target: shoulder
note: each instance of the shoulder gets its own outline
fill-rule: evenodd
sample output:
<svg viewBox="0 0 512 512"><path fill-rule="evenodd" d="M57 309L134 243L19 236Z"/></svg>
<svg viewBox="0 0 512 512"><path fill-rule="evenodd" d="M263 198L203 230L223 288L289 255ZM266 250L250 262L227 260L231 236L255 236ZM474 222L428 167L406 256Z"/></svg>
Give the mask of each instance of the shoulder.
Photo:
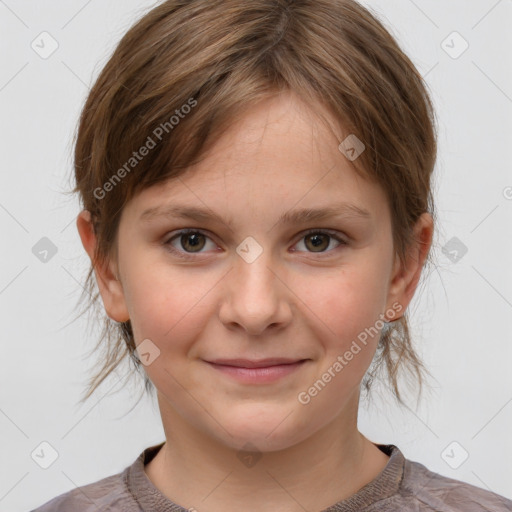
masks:
<svg viewBox="0 0 512 512"><path fill-rule="evenodd" d="M121 511L126 512L139 512L140 509L134 499L131 495L125 483L126 469L123 472L110 476L89 484L75 488L56 497L30 512L68 512L72 510L79 512Z"/></svg>
<svg viewBox="0 0 512 512"><path fill-rule="evenodd" d="M443 476L428 469L420 463L406 459L404 465L404 471L400 489L403 498L415 500L420 508L414 510L434 510L438 512L485 512L489 511L496 512L512 512L512 501L491 491L454 479Z"/></svg>

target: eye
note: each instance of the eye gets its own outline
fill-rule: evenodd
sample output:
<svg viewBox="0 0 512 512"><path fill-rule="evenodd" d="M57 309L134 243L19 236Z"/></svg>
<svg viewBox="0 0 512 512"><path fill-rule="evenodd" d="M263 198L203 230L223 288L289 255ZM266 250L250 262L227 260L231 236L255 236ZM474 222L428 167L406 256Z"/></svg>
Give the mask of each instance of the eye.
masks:
<svg viewBox="0 0 512 512"><path fill-rule="evenodd" d="M169 251L184 259L195 259L193 254L201 254L202 249L207 248L207 241L211 242L211 249L215 249L217 246L205 232L197 229L186 229L177 232L164 243ZM317 253L331 252L337 248L349 244L344 239L339 236L338 232L332 232L329 230L312 229L301 235L301 239L296 245L304 245L308 252ZM328 249L334 239L338 244L337 246L328 250Z"/></svg>
<svg viewBox="0 0 512 512"><path fill-rule="evenodd" d="M170 251L186 259L192 259L194 256L188 256L199 252L206 246L205 238L211 240L206 234L199 230L195 229L189 229L187 230L182 230L178 232L164 243ZM216 244L212 243L215 249Z"/></svg>
<svg viewBox="0 0 512 512"><path fill-rule="evenodd" d="M347 242L336 233L338 232L332 232L328 230L317 230L310 230L302 234L301 240L298 245L302 243L308 250L311 249L311 252L316 253L330 252L340 246L347 245ZM327 249L331 244L332 239L336 240L338 244L334 249L327 251ZM305 243L301 242L305 239Z"/></svg>

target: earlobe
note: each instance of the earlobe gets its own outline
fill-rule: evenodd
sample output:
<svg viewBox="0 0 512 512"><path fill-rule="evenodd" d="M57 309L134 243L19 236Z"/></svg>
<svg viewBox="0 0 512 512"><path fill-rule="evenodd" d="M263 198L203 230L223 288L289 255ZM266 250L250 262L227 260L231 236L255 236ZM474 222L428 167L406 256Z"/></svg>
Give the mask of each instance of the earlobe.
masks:
<svg viewBox="0 0 512 512"><path fill-rule="evenodd" d="M429 213L425 212L418 220L414 229L414 241L411 245L407 253L407 260L404 266L402 265L397 255L394 263L393 276L390 286L388 300L388 308L397 301L402 307L402 312L406 309L413 297L420 279L424 264L429 252L432 243L433 229L433 221L432 217Z"/></svg>
<svg viewBox="0 0 512 512"><path fill-rule="evenodd" d="M118 277L116 265L113 261L94 262L95 252L97 241L91 220L90 211L84 210L77 216L77 228L83 245L90 259L94 266L94 273L107 315L112 319L118 322L125 322L129 320L129 316L125 302L124 291L121 283Z"/></svg>

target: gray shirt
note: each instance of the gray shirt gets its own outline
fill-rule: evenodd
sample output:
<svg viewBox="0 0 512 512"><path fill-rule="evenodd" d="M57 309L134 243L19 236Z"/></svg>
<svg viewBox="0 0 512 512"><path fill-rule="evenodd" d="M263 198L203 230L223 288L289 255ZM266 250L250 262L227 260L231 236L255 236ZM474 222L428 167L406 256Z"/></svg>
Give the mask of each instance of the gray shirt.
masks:
<svg viewBox="0 0 512 512"><path fill-rule="evenodd" d="M401 451L394 445L375 444L379 449L390 456L387 465L380 474L348 499L338 502L320 512L353 512L357 511L376 512L394 512L398 511L473 512L487 511L491 512L512 511L512 501L487 490L434 473L418 462L405 459ZM131 465L119 473L69 491L58 496L31 512L100 512L188 512L194 508L187 509L173 502L157 489L149 479L144 471L144 466L157 454L165 442L146 448Z"/></svg>

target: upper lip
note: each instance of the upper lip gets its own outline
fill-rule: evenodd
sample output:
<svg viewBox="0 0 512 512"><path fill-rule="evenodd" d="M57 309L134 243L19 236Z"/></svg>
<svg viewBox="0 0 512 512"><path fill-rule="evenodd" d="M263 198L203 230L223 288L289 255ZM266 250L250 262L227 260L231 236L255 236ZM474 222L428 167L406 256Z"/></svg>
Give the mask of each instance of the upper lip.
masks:
<svg viewBox="0 0 512 512"><path fill-rule="evenodd" d="M255 360L241 359L219 359L208 361L208 362L216 364L234 366L238 367L253 368L257 368L266 367L284 364L291 364L299 362L305 359L279 358L268 358L266 359Z"/></svg>

